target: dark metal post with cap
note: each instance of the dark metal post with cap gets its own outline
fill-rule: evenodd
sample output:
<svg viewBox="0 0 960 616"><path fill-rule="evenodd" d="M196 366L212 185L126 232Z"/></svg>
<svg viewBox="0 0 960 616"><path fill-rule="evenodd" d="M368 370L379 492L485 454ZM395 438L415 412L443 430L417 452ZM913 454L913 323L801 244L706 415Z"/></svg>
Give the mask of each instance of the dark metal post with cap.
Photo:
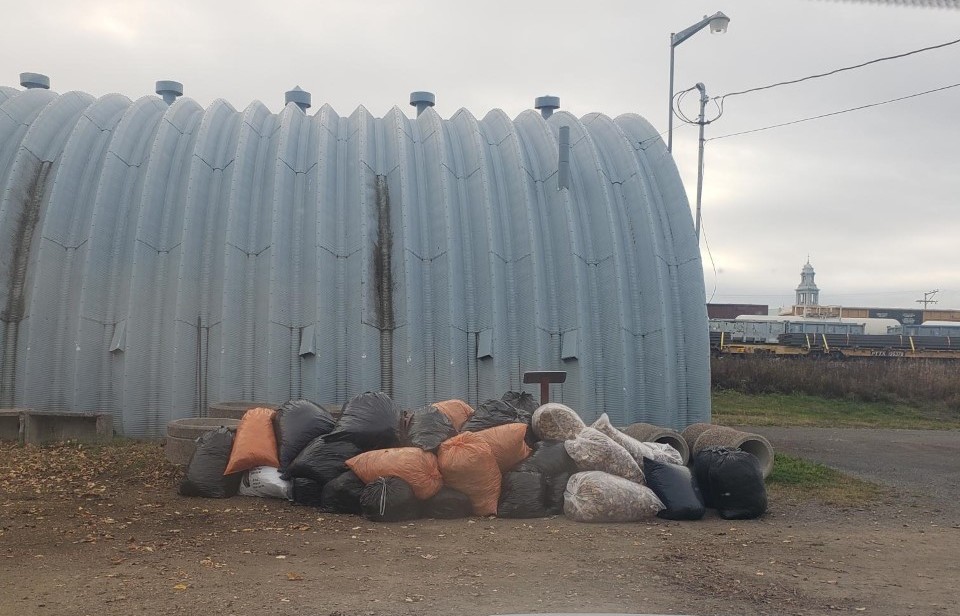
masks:
<svg viewBox="0 0 960 616"><path fill-rule="evenodd" d="M523 373L523 383L526 384L540 383L540 405L549 403L549 387L551 383L563 383L566 381L567 371L529 371Z"/></svg>

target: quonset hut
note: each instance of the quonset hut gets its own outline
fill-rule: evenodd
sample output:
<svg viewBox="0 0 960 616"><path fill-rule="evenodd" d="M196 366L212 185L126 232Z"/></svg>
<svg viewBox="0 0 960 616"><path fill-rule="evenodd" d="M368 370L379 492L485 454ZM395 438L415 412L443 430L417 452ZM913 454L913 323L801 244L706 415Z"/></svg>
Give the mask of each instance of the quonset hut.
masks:
<svg viewBox="0 0 960 616"><path fill-rule="evenodd" d="M173 418L202 415L209 403L232 400L283 401L294 396L339 403L364 390L384 390L406 408L455 397L477 402L520 387L524 370L567 370L569 379L553 395L590 418L607 411L615 425L643 421L675 427L710 419L708 336L701 264L688 205L676 167L652 126L639 116L568 115L551 96L513 120L497 109L479 120L462 108L446 120L433 110L430 93L413 93L416 120L395 108L379 119L361 107L345 118L326 105L309 116L310 94L295 88L279 115L255 101L240 113L222 99L203 109L174 82L157 82L160 97L53 93L42 75L25 75L22 90L0 86L0 405L63 411L110 411L120 432L130 436L160 436Z"/></svg>

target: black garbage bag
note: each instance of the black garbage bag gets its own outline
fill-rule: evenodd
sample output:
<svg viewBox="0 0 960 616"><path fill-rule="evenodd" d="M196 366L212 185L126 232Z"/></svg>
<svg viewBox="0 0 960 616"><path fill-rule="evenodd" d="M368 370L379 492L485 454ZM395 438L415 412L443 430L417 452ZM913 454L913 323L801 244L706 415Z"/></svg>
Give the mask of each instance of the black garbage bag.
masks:
<svg viewBox="0 0 960 616"><path fill-rule="evenodd" d="M322 503L322 495L324 484L312 479L304 478L293 478L292 483L293 500L296 504L319 507Z"/></svg>
<svg viewBox="0 0 960 616"><path fill-rule="evenodd" d="M643 458L643 468L647 485L660 499L666 508L657 513L658 517L671 520L699 520L705 515L705 508L695 480L691 472L687 467L658 461L648 458Z"/></svg>
<svg viewBox="0 0 960 616"><path fill-rule="evenodd" d="M510 423L523 423L529 426L532 414L513 407L503 401L490 399L480 404L471 418L467 420L461 428L461 432L475 432Z"/></svg>
<svg viewBox="0 0 960 616"><path fill-rule="evenodd" d="M449 418L435 407L429 405L411 412L405 410L401 424L401 446L407 446L418 447L426 451L436 451L442 442L458 434L458 432Z"/></svg>
<svg viewBox="0 0 960 616"><path fill-rule="evenodd" d="M356 396L345 405L340 419L336 427L327 437L327 442L350 441L363 451L396 447L399 443L398 429L402 410L383 392L366 392Z"/></svg>
<svg viewBox="0 0 960 616"><path fill-rule="evenodd" d="M545 502L546 484L544 476L540 473L524 472L509 472L503 475L501 486L501 493L496 516L504 518L537 518L549 516Z"/></svg>
<svg viewBox="0 0 960 616"><path fill-rule="evenodd" d="M425 518L444 519L454 519L470 517L473 511L473 507L469 496L459 491L444 485L437 494L421 503L421 516Z"/></svg>
<svg viewBox="0 0 960 616"><path fill-rule="evenodd" d="M293 399L280 406L273 418L274 429L277 441L280 464L279 468L282 473L287 467L309 443L316 438L332 431L336 424L330 413L316 404L306 399Z"/></svg>
<svg viewBox="0 0 960 616"><path fill-rule="evenodd" d="M717 508L716 500L710 484L709 475L710 469L725 452L735 451L735 449L728 447L710 447L697 452L694 458L693 465L693 473L703 501L705 506L709 508Z"/></svg>
<svg viewBox="0 0 960 616"><path fill-rule="evenodd" d="M322 491L320 505L322 510L329 513L348 514L361 514L360 497L365 485L353 471L347 471L324 485Z"/></svg>
<svg viewBox="0 0 960 616"><path fill-rule="evenodd" d="M381 522L392 522L416 519L420 517L421 504L414 494L410 485L402 479L395 477L380 477L365 486L360 497L361 512L364 517L372 521Z"/></svg>
<svg viewBox="0 0 960 616"><path fill-rule="evenodd" d="M347 471L346 461L362 452L357 446L348 441L332 442L327 442L325 435L312 440L289 465L282 475L282 479L299 478L305 478L312 479L322 484L331 481Z"/></svg>
<svg viewBox="0 0 960 616"><path fill-rule="evenodd" d="M539 441L533 445L533 453L512 470L519 472L538 472L548 478L554 476L576 472L576 465L567 452L562 441Z"/></svg>
<svg viewBox="0 0 960 616"><path fill-rule="evenodd" d="M735 450L722 453L709 468L709 480L719 515L725 519L751 519L759 517L765 513L767 508L767 494L759 460L753 454L739 450Z"/></svg>
<svg viewBox="0 0 960 616"><path fill-rule="evenodd" d="M242 472L224 475L232 449L235 433L222 426L217 429L205 433L198 438L195 451L188 465L185 477L179 487L179 493L184 496L215 498L227 498L237 494L242 477Z"/></svg>
<svg viewBox="0 0 960 616"><path fill-rule="evenodd" d="M564 493L571 473L566 473L550 477L546 477L546 490L544 496L544 502L548 515L558 515L563 513L564 499Z"/></svg>
<svg viewBox="0 0 960 616"><path fill-rule="evenodd" d="M513 407L532 415L532 414L540 405L536 397L527 392L509 391L503 394L501 400Z"/></svg>

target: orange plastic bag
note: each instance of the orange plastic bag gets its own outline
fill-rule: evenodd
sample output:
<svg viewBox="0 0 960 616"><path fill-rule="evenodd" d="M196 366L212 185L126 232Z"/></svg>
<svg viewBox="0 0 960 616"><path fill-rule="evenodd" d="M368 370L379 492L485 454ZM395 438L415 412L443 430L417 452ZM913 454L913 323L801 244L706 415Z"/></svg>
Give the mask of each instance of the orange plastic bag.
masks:
<svg viewBox="0 0 960 616"><path fill-rule="evenodd" d="M459 431L463 425L474 413L474 409L462 400L453 399L434 403L433 406L450 419L456 429Z"/></svg>
<svg viewBox="0 0 960 616"><path fill-rule="evenodd" d="M262 408L256 408L246 411L237 429L231 454L224 474L227 475L261 466L276 468L280 465L274 428L272 420L275 413L274 409Z"/></svg>
<svg viewBox="0 0 960 616"><path fill-rule="evenodd" d="M511 423L475 432L466 432L460 435L470 442L479 442L488 444L502 474L506 472L531 455L532 451L525 441L527 428L526 424L516 423Z"/></svg>
<svg viewBox="0 0 960 616"><path fill-rule="evenodd" d="M489 444L468 437L468 432L447 440L440 447L437 455L444 484L467 495L472 503L474 514L480 516L495 515L499 499L501 483L501 472Z"/></svg>
<svg viewBox="0 0 960 616"><path fill-rule="evenodd" d="M346 461L346 465L366 484L371 483L380 477L397 477L408 483L418 499L425 500L435 495L443 485L436 456L418 447L404 447L369 451L356 456Z"/></svg>

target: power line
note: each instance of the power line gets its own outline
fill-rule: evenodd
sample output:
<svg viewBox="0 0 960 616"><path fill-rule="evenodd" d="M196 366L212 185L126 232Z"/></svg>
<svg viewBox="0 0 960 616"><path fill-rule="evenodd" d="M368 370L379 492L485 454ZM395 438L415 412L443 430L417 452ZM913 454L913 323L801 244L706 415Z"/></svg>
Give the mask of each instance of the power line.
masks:
<svg viewBox="0 0 960 616"><path fill-rule="evenodd" d="M642 140L638 142L636 147L643 151L647 149L641 146L649 142L660 138L667 134L670 131L664 131L662 132ZM681 125L678 129L685 127Z"/></svg>
<svg viewBox="0 0 960 616"><path fill-rule="evenodd" d="M856 69L881 62L901 58L923 52L942 48L960 43L960 38L952 41L915 50L895 55L883 57L872 60L856 65L840 68L824 73L812 75L801 78L753 88L741 91L729 93L717 97L722 101L728 97L736 96L782 86L794 84L809 80L830 76L842 72Z"/></svg>
<svg viewBox="0 0 960 616"><path fill-rule="evenodd" d="M924 95L947 90L953 88L960 87L960 83L955 83L950 85L896 98L833 112L782 123L754 129L727 134L707 139L709 141L764 131L776 128L783 127L842 114L874 107L918 97Z"/></svg>
<svg viewBox="0 0 960 616"><path fill-rule="evenodd" d="M707 301L707 303L711 303L716 296L718 287L718 277L716 265L708 241L705 227L701 217L701 231L713 271L714 277L714 283L712 292L710 297Z"/></svg>

